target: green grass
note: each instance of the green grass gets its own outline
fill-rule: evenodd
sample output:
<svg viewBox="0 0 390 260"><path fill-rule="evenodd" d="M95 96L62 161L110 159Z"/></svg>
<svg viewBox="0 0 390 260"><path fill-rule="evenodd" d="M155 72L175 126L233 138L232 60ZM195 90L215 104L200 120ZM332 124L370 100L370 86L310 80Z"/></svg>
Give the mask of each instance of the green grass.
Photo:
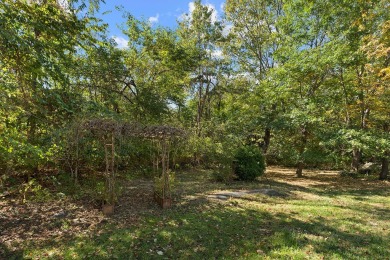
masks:
<svg viewBox="0 0 390 260"><path fill-rule="evenodd" d="M315 173L302 180L290 178L292 173L267 173L267 179L251 183L239 182L228 185L210 182L207 170L177 174L177 203L172 209L139 212L140 220L133 225L118 227L114 221L109 221L89 236L82 235L56 241L27 242L23 244L22 257L36 259L222 259L390 259L390 192L388 183L344 178L335 175L322 177ZM287 198L277 198L259 194L253 194L241 199L231 199L226 201L208 200L205 195L221 189L226 190L261 188L268 187L287 193Z"/></svg>

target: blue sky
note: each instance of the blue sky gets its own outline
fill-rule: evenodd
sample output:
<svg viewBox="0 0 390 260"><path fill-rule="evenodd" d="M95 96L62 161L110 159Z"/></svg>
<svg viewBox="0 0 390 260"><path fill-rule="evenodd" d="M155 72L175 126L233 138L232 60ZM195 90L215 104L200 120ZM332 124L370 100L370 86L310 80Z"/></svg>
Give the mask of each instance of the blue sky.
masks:
<svg viewBox="0 0 390 260"><path fill-rule="evenodd" d="M193 7L192 1L188 0L106 0L106 4L101 4L99 17L103 19L104 22L109 24L109 35L117 41L119 47L125 47L127 40L118 27L118 25L122 24L126 21L123 16L123 12L116 10L116 6L120 6L123 11L129 12L137 18L147 20L153 24L153 26L161 26L173 28L177 26L177 21L184 13L190 13ZM202 3L213 9L215 17L221 16L222 12L222 4L226 1L222 0L203 0Z"/></svg>

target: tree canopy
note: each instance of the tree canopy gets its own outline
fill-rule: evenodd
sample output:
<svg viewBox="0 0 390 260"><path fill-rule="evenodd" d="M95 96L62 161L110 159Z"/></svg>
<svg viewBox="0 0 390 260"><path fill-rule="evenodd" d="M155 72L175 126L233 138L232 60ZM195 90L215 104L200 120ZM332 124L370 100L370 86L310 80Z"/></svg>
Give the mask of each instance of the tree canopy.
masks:
<svg viewBox="0 0 390 260"><path fill-rule="evenodd" d="M113 39L108 36L106 25L96 17L100 1L47 1L3 0L0 4L0 166L4 178L13 173L37 174L47 168L63 169L63 159L68 157L70 142L69 133L79 121L97 118L146 124L172 125L183 128L189 133L188 144L175 154L179 161L195 164L219 165L234 159L234 150L245 144L251 143L259 147L265 156L268 164L277 164L297 167L297 175L302 177L304 167L319 167L358 170L365 162L374 162L381 165L380 179L387 179L390 150L390 29L388 0L338 1L227 0L224 6L224 17L215 17L212 8L198 0L194 2L194 11L178 20L177 29L157 27L146 21L137 19L129 13L124 14L126 22L122 29L129 41L127 48L119 48ZM117 151L122 156L140 156L144 148L133 140L129 142L140 152ZM148 161L146 151L142 156Z"/></svg>

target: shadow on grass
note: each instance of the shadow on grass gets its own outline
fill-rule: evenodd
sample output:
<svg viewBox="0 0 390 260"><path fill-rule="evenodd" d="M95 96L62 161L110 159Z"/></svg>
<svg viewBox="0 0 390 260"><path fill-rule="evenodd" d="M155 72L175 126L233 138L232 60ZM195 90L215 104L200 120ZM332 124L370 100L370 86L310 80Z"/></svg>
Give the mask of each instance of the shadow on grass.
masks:
<svg viewBox="0 0 390 260"><path fill-rule="evenodd" d="M287 191L298 191L310 193L321 196L335 197L340 196L355 196L354 199L362 201L365 200L365 195L366 197L373 196L390 196L390 185L385 185L380 181L375 181L365 182L365 180L360 180L350 184L350 178L346 177L336 177L333 179L326 178L325 180L320 177L314 177L310 176L302 179L303 181L310 182L316 182L315 184L307 185L298 184L294 184L294 182L289 182L279 180L265 179L262 183L268 186L274 188L278 188ZM293 178L293 180L295 181L300 179Z"/></svg>
<svg viewBox="0 0 390 260"><path fill-rule="evenodd" d="M265 175L266 179L270 179L287 183L299 183L300 186L316 188L330 190L335 189L339 191L355 190L359 191L363 189L368 192L371 191L377 191L383 189L389 191L390 187L390 183L386 182L380 181L371 177L369 178L354 178L346 176L341 176L338 172L334 171L307 170L302 178L297 178L295 174L293 169L273 167L269 167Z"/></svg>
<svg viewBox="0 0 390 260"><path fill-rule="evenodd" d="M14 251L9 249L7 246L2 243L0 243L0 259L6 259L10 260L23 259L23 251L19 250Z"/></svg>
<svg viewBox="0 0 390 260"><path fill-rule="evenodd" d="M167 210L162 217L149 216L145 218L143 223L137 227L126 229L108 229L88 239L82 238L76 238L68 243L59 245L60 250L55 258L61 256L65 257L107 259L151 259L163 257L177 259L248 258L268 256L272 258L296 257L315 257L362 258L383 259L390 254L388 246L389 240L377 235L358 230L358 233L344 231L331 223L326 223L319 217L306 222L282 213L274 214L263 211L230 207L219 205L214 208L191 210ZM51 249L43 247L41 252Z"/></svg>
<svg viewBox="0 0 390 260"><path fill-rule="evenodd" d="M348 195L349 196L355 196L354 199L357 200L362 201L367 200L363 197L378 196L389 196L390 194L390 188L386 187L383 187L383 189L371 187L368 187L364 189L354 189L354 188L343 190L332 189L332 190L326 189L328 190L318 190L318 189L311 191L314 193L321 196L335 197Z"/></svg>

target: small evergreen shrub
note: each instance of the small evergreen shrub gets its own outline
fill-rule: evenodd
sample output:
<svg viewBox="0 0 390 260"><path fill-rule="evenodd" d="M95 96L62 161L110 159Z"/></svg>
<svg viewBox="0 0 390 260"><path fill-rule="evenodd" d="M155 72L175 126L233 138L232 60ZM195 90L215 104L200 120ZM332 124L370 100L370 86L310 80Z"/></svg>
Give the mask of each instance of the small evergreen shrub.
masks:
<svg viewBox="0 0 390 260"><path fill-rule="evenodd" d="M234 164L233 165L235 173L240 180L254 180L265 172L265 162L264 157L261 152L257 147L251 146L246 146L240 148L236 151Z"/></svg>

